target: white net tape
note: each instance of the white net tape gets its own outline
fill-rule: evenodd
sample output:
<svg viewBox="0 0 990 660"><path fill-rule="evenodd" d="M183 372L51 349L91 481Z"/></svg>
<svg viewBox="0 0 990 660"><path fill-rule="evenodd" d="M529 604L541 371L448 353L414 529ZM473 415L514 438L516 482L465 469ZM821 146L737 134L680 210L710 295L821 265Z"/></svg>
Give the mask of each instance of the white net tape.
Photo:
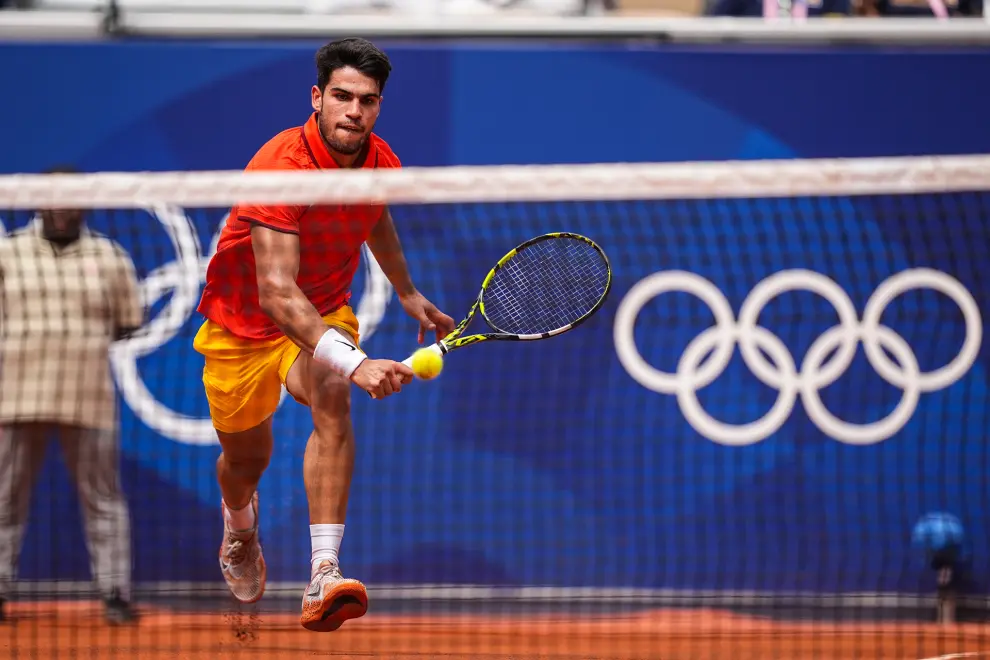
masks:
<svg viewBox="0 0 990 660"><path fill-rule="evenodd" d="M219 171L208 172L116 173L0 176L0 209L77 208L144 208L162 203L188 207L228 207L238 202L299 204L383 202L392 203L423 203L760 197L918 193L990 189L990 155L861 159L777 160L724 162L408 168L397 170L354 170L263 172Z"/></svg>

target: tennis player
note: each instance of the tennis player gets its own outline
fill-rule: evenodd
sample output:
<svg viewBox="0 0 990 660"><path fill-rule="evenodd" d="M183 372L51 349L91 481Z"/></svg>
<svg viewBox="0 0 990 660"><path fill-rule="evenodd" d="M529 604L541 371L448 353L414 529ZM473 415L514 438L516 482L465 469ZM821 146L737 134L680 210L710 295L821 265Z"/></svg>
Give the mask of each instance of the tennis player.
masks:
<svg viewBox="0 0 990 660"><path fill-rule="evenodd" d="M413 377L411 370L397 361L369 359L359 346L359 324L348 302L362 244L366 242L397 294L405 311L419 323L419 342L432 330L439 340L454 328L454 321L425 298L412 284L390 213L384 205L328 206L234 206L208 269L199 310L206 318L193 343L205 359L203 382L222 450L217 465L225 529L219 555L222 574L235 598L246 603L257 601L265 590L266 568L259 539L257 487L273 450L271 418L279 402L282 384L297 401L311 408L314 429L306 446L303 475L311 517L311 582L302 599L301 626L319 632L336 630L344 621L365 615L368 593L359 581L342 577L338 562L354 461L355 442L350 413L351 383L379 399L399 392ZM305 125L283 131L263 145L247 166L247 170L330 170L340 168L398 168L401 164L386 142L372 132L380 112L383 89L392 67L385 53L363 39L346 39L327 44L316 53L317 83L312 89L312 113Z"/></svg>

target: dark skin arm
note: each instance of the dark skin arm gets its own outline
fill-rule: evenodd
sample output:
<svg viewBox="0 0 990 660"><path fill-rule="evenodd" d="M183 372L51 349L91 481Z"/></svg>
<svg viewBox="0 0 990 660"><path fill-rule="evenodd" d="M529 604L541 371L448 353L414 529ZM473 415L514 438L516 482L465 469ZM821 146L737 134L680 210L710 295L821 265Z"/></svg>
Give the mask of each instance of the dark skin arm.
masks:
<svg viewBox="0 0 990 660"><path fill-rule="evenodd" d="M295 234L279 232L262 226L254 226L251 233L256 269L260 307L286 336L311 356L329 327L296 283L300 258L299 237ZM351 380L375 398L381 398L400 391L402 385L412 380L412 371L404 365L388 360L365 359L352 374Z"/></svg>
<svg viewBox="0 0 990 660"><path fill-rule="evenodd" d="M112 294L112 318L115 323L113 341L119 341L131 338L140 330L144 316L135 267L129 255L120 250L117 255L117 268L110 282Z"/></svg>
<svg viewBox="0 0 990 660"><path fill-rule="evenodd" d="M366 241L368 246L382 270L394 288L406 312L420 323L418 338L419 343L423 342L426 332L433 331L438 341L448 334L454 329L455 323L453 319L445 314L418 292L412 282L397 233L389 211L387 207Z"/></svg>

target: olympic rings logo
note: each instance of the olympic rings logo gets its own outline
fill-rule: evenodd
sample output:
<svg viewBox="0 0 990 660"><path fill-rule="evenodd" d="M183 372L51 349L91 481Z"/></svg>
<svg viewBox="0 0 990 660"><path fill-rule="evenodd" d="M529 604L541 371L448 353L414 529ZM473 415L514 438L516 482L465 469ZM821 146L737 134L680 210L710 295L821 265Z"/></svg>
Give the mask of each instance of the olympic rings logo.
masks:
<svg viewBox="0 0 990 660"><path fill-rule="evenodd" d="M113 344L110 357L114 376L126 404L143 423L161 435L179 443L193 445L209 445L218 443L216 433L209 418L196 418L174 410L158 400L147 387L139 372L137 360L153 353L173 339L192 318L198 305L209 261L216 252L220 233L228 217L221 220L207 254L203 255L195 226L181 208L163 205L144 209L163 225L177 258L155 269L140 283L140 291L145 309L150 309L171 292L171 297L162 310L131 338ZM383 318L392 295L393 288L369 250L364 246L365 283L363 293L355 311L362 330L362 342L367 341L374 333ZM181 376L188 379L195 375L190 372ZM197 384L200 372L197 368L195 374ZM190 341L189 352L194 354Z"/></svg>
<svg viewBox="0 0 990 660"><path fill-rule="evenodd" d="M618 358L625 369L642 386L659 393L675 395L684 418L697 432L716 443L738 447L758 442L777 432L789 417L799 395L809 418L821 432L840 442L853 445L866 445L883 441L900 431L912 417L922 393L942 389L962 378L976 360L982 340L982 321L979 307L970 292L956 279L940 271L917 267L897 273L880 284L867 303L861 320L846 292L830 278L809 270L785 270L765 278L751 291L741 306L738 321L724 294L711 282L691 272L675 271L655 273L636 283L621 302L614 321L614 339ZM948 296L962 310L966 331L964 342L956 357L941 368L922 373L914 352L902 336L880 322L885 309L895 298L909 290L928 288ZM652 299L668 291L694 294L710 307L716 323L696 336L681 355L675 373L664 372L647 363L637 349L633 331L640 311ZM858 343L862 341L868 362L886 382L903 390L900 402L886 418L871 423L855 424L839 419L824 406L819 392L840 378L853 361ZM793 356L778 336L757 323L761 312L772 299L788 291L808 291L824 297L837 311L840 322L815 339L798 369ZM715 419L702 408L696 393L719 377L727 367L737 343L745 364L762 383L779 391L775 404L761 419L745 424L728 424Z"/></svg>

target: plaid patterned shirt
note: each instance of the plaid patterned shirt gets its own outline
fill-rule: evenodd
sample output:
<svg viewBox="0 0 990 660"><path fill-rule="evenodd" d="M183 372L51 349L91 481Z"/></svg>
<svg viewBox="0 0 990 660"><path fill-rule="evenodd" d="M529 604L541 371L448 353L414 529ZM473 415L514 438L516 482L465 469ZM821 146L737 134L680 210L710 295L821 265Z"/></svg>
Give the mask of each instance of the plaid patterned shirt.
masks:
<svg viewBox="0 0 990 660"><path fill-rule="evenodd" d="M110 371L109 348L119 329L140 327L143 315L134 265L127 253L113 241L84 228L79 239L63 247L44 239L38 219L7 237L0 236L0 424L15 422L53 422L107 430L117 425L116 394Z"/></svg>

